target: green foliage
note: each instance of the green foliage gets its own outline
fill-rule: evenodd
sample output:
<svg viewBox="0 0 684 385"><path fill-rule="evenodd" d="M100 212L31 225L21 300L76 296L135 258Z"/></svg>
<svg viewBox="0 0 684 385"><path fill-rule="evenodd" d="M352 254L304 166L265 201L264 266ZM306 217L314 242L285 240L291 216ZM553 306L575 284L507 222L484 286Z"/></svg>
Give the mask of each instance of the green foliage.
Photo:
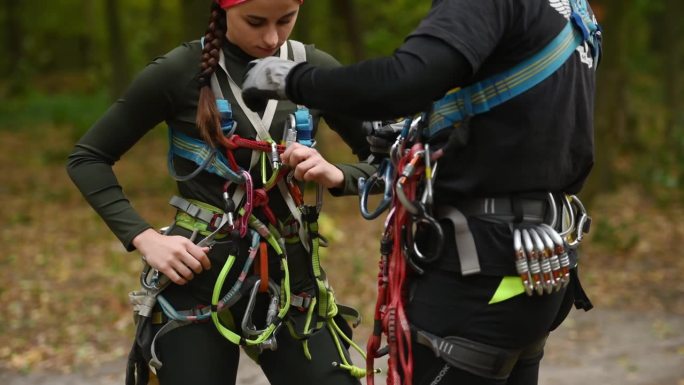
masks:
<svg viewBox="0 0 684 385"><path fill-rule="evenodd" d="M63 93L49 95L42 93L32 93L24 97L7 100L0 104L0 130L38 131L37 127L41 124L49 123L58 126L64 126L73 128L72 136L79 137L87 128L91 126L104 111L108 103L108 95L102 90L94 94Z"/></svg>

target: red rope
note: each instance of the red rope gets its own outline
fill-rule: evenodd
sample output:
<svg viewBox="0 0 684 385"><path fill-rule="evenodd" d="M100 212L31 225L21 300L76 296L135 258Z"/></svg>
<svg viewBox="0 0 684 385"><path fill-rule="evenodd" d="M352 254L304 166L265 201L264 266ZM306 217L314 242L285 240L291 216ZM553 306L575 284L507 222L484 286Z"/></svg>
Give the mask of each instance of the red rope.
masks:
<svg viewBox="0 0 684 385"><path fill-rule="evenodd" d="M367 376L366 381L368 385L374 385L373 361L377 356L382 334L386 334L389 351L387 382L390 385L408 385L412 384L413 363L411 335L409 322L405 310L406 289L405 285L408 271L402 243L405 237L404 232L412 230L408 226L409 213L397 198L395 190L392 207L386 226L384 238L384 242L392 241L392 248L387 256L383 255L379 264L378 285L378 296L374 313L375 329L367 344ZM406 198L410 201L415 201L418 183L425 168L414 155L418 151L422 150L422 145L414 145L409 153L400 160L397 169L397 175L401 175L405 168L411 164L414 169L413 175L400 178Z"/></svg>

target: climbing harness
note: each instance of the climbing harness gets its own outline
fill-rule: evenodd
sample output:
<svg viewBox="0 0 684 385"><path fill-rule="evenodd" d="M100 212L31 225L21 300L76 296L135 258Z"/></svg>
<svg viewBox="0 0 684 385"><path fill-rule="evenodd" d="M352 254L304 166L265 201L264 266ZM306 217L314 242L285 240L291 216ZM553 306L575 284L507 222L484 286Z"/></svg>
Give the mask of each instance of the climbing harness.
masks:
<svg viewBox="0 0 684 385"><path fill-rule="evenodd" d="M293 172L280 163L280 154L294 141L307 146L314 146L312 117L308 109L300 106L287 118L282 143L276 143L268 133L278 102L270 101L261 118L244 105L239 88L229 75L221 51L219 64L227 76L232 93L257 133L256 140L243 138L236 134L237 124L234 120L230 103L224 99L215 73L211 80L218 108L223 136L220 144L223 149L210 147L205 142L170 127L168 165L170 176L179 181L188 181L203 171L215 174L225 179L222 195L225 206L221 209L202 202L174 196L169 203L178 210L174 223L162 232L169 233L175 226L188 230L192 241L202 236L197 245L211 247L220 242L229 242L231 246L213 289L211 303L195 309L178 310L163 296L163 290L171 283L168 278L145 263L140 280L142 290L130 293L136 317L145 317L163 325L151 339L149 364L155 371L163 366L155 351L157 339L179 327L198 322L212 322L221 335L231 342L249 349L247 353L277 349L276 333L285 325L294 338L301 340L307 358L311 359L308 343L309 338L324 328L330 331L341 360L331 364L350 372L355 377L365 377L365 370L355 366L348 360L341 341L366 355L340 328L335 318L350 320L355 327L360 321L360 314L354 309L336 304L333 292L320 265L319 247L326 243L318 230L318 216L322 206L323 187L318 186L314 205L305 204L300 186L293 178ZM291 293L286 247L287 242L301 242L311 258L309 274L315 284L312 293ZM222 297L223 289L237 259L238 243L243 237L251 240L248 254L237 279ZM270 190L278 190L292 214L292 221L281 223L268 205ZM256 326L252 318L257 295L263 292L270 298L264 325ZM280 282L275 282L268 274L269 249L274 251L280 262ZM239 167L232 152L237 149L247 149L253 151L248 170ZM190 161L198 167L186 175L177 175L173 160L177 156ZM248 298L247 307L242 320L233 320L229 308L244 296ZM249 170L260 162L263 187L255 190ZM290 41L295 61L305 61L304 47L300 42ZM298 325L289 312L298 311L306 314L304 325ZM260 220L252 213L256 209L262 210L266 223ZM281 49L281 57L286 58L288 48L284 45ZM127 384L134 379L129 367ZM138 381L144 379L138 369ZM257 274L250 275L253 265Z"/></svg>
<svg viewBox="0 0 684 385"><path fill-rule="evenodd" d="M438 161L445 147L433 151L429 146L441 142L439 134L457 129L472 116L484 113L534 87L559 69L581 44L590 47L594 60L599 61L601 30L589 14L585 0L571 0L572 16L563 30L541 51L507 71L466 87L452 90L434 104L429 112L416 118L407 119L387 158L381 161L376 173L367 179L359 179L359 207L364 218L373 219L389 208L381 243L373 332L367 344L367 384L374 385L374 359L389 353L387 382L391 385L412 384L412 332L415 342L426 345L449 364L487 378L502 379L507 377L516 361L526 354L540 354L544 340L524 351L509 351L456 337L438 337L410 326L404 308L406 290L405 283L408 274L422 274L425 265L435 261L441 253L445 236L437 220L448 220L453 224L461 275L467 276L481 271L476 245L468 225L468 217L510 225L513 236L515 265L522 284L521 293L541 295L560 290L576 277L569 255L589 229L590 219L579 198L573 195L547 193L545 197L504 197L467 199L455 206L432 207L433 185ZM377 208L371 211L368 207L368 195L373 190L378 190L384 184L383 198ZM427 250L420 250L415 241L421 232L430 234L432 238ZM578 284L575 295L585 303L575 305L586 310L592 307ZM380 347L383 334L388 346ZM557 207L556 198L561 198L561 207Z"/></svg>
<svg viewBox="0 0 684 385"><path fill-rule="evenodd" d="M484 113L499 105L508 101L532 88L546 79L560 68L580 45L584 44L589 46L594 62L598 63L601 55L601 30L594 18L589 15L588 7L585 0L569 0L572 11L570 20L561 32L544 48L536 54L508 70L466 87L452 90L441 99L433 104L432 110L429 118L430 122L426 135L432 138L445 129L459 126L462 122L475 115Z"/></svg>

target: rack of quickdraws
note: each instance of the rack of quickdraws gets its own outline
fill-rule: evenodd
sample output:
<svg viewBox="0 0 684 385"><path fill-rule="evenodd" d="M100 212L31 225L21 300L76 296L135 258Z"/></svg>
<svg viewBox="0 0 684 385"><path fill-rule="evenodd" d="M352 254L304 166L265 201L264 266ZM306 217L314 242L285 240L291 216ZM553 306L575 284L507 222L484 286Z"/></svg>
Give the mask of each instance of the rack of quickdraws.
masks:
<svg viewBox="0 0 684 385"><path fill-rule="evenodd" d="M570 282L572 269L569 252L577 248L583 237L589 230L591 220L584 206L576 195L562 195L562 202L563 208L561 217L558 214L556 202L553 193L548 193L548 206L552 211L552 219L549 223L517 225L513 230L514 247L516 270L521 279L527 296L548 294L567 286ZM563 230L557 231L559 220L563 222L561 226Z"/></svg>
<svg viewBox="0 0 684 385"><path fill-rule="evenodd" d="M409 268L416 274L424 273L422 265L435 261L441 253L444 242L444 234L440 225L433 215L433 182L436 176L438 161L443 154L442 148L433 152L423 135L427 127L427 119L423 115L413 119L407 119L390 150L389 157L379 160L377 172L367 179L359 178L358 185L360 210L363 217L370 220L376 218L389 208L381 241L378 280L378 295L374 315L374 329L367 346L367 384L374 385L374 359L388 353L388 385L412 384L412 370L411 328L404 310L404 284ZM549 293L569 284L571 267L568 252L577 247L583 236L589 229L590 219L580 200L574 195L564 195L562 215L558 215L553 195L549 193L549 206L553 208L551 224L527 225L514 228L516 265L527 295ZM429 232L432 240L429 250L421 250L415 241L417 231ZM375 190L382 191L382 197L375 209L368 209L368 195ZM387 345L380 348L383 333L387 340ZM558 221L562 221L562 231L555 231Z"/></svg>

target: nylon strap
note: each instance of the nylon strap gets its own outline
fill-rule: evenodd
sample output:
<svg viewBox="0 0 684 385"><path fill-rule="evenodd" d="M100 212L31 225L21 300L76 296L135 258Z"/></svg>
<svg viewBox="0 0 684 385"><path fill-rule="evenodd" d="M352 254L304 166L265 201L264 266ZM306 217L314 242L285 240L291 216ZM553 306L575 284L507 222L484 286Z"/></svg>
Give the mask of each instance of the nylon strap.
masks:
<svg viewBox="0 0 684 385"><path fill-rule="evenodd" d="M467 222L467 219L461 211L452 206L441 206L436 209L438 218L449 219L453 224L455 233L454 235L459 256L461 272L463 276L479 273L481 270L478 254L474 239Z"/></svg>
<svg viewBox="0 0 684 385"><path fill-rule="evenodd" d="M466 87L452 90L445 97L434 103L429 118L429 125L426 136L431 137L443 129L448 128L470 116L483 113L527 91L543 81L560 68L583 41L582 33L575 28L573 22L568 22L564 29L542 50L530 58L510 69L492 77Z"/></svg>

